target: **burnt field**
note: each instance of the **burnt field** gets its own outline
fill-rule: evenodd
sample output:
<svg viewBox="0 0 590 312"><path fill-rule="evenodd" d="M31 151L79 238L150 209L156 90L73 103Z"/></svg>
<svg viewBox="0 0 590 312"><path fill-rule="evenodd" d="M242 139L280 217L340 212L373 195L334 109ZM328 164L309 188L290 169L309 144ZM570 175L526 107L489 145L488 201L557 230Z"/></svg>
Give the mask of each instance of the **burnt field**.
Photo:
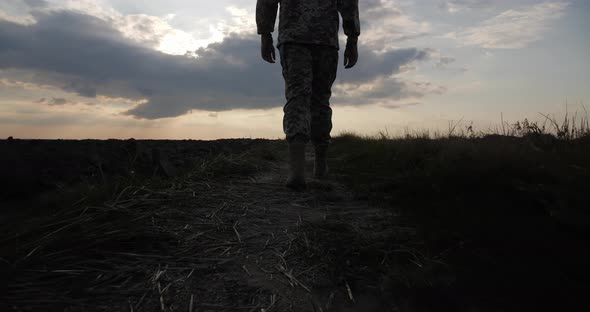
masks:
<svg viewBox="0 0 590 312"><path fill-rule="evenodd" d="M1 311L435 311L554 311L583 306L590 279L588 241L590 237L590 142L587 137L561 138L545 135L426 138L366 138L345 134L335 139L330 154L331 177L324 181L311 181L307 192L295 193L284 188L286 145L284 141L248 140L194 141L90 140L81 141L5 140L0 142L0 278L3 282L0 301ZM309 150L308 170L314 153Z"/></svg>

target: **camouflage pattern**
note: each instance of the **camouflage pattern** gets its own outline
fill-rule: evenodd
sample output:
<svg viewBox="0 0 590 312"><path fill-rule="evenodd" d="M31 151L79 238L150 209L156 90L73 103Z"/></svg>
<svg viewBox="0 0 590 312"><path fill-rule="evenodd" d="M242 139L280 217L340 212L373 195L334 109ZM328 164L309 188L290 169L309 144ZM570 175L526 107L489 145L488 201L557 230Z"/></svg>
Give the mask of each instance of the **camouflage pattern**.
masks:
<svg viewBox="0 0 590 312"><path fill-rule="evenodd" d="M280 2L279 34L278 43L279 48L283 43L295 43L325 45L338 48L339 17L338 12L342 16L344 32L349 37L357 38L360 34L360 28L358 4L358 0L257 0L256 17L259 35L273 32L277 15L277 11Z"/></svg>
<svg viewBox="0 0 590 312"><path fill-rule="evenodd" d="M285 91L287 102L284 108L284 114L283 127L288 141L307 142L311 139L314 145L329 144L331 139L330 134L332 127L332 110L330 106L331 88L336 78L338 63L338 50L334 47L319 45L306 45L290 43L285 43L279 49L286 89Z"/></svg>

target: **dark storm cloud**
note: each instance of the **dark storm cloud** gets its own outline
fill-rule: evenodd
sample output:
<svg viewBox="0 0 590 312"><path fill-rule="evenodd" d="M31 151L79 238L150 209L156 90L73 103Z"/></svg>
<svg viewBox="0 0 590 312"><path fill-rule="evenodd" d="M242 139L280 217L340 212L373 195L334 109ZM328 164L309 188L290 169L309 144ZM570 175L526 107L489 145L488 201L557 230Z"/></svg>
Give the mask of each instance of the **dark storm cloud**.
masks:
<svg viewBox="0 0 590 312"><path fill-rule="evenodd" d="M0 20L0 69L14 69L36 73L32 82L52 86L90 98L98 96L119 97L140 100L145 98L146 102L130 110L127 114L140 118L153 119L180 116L193 109L221 111L239 108L268 108L281 106L283 102L282 90L283 84L279 65L272 66L264 64L258 56L259 44L257 36L245 37L232 35L222 42L197 51L198 58L168 55L133 43L105 21L88 15L66 11L37 14L37 24L23 25ZM429 58L428 50L412 49L394 50L380 55L367 50L362 51L362 59L356 70L343 73L339 81L343 82L364 83L399 72L402 65ZM43 1L31 1L43 6Z"/></svg>

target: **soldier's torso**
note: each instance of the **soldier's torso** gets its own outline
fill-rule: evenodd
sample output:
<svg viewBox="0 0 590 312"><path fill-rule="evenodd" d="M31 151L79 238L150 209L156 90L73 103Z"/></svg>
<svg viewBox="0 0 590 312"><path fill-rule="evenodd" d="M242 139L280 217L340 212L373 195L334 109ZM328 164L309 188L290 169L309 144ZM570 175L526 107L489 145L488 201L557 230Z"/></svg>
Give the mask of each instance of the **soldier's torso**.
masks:
<svg viewBox="0 0 590 312"><path fill-rule="evenodd" d="M279 28L279 45L290 42L312 44L317 44L338 47L339 16L338 13L338 0L281 0L280 5Z"/></svg>

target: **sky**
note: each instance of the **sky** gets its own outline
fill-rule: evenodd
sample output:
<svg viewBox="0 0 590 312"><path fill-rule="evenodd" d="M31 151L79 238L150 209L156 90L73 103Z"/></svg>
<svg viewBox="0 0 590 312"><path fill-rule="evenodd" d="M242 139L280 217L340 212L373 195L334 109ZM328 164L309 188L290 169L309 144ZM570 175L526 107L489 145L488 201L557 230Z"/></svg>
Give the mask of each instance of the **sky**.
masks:
<svg viewBox="0 0 590 312"><path fill-rule="evenodd" d="M264 63L259 54L260 39L256 33L254 0L152 0L0 0L0 137L61 139L109 138L166 139L283 138L282 125L284 90L280 65ZM451 123L461 122L460 127L474 126L482 131L496 127L503 121L512 122L523 119L542 120L541 114L559 116L567 112L584 112L590 101L590 41L587 33L590 28L590 0L360 0L361 34L359 41L360 60L356 67L347 70L340 64L338 78L333 88L334 133L351 132L369 135L384 132L392 134L428 130L446 131Z"/></svg>

